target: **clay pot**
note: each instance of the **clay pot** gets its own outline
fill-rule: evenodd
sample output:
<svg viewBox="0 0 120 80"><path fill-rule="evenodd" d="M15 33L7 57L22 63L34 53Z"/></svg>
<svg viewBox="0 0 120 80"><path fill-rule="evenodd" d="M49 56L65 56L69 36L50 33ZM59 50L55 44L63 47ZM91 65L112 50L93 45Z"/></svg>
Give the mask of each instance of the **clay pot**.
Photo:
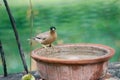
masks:
<svg viewBox="0 0 120 80"><path fill-rule="evenodd" d="M108 61L114 54L114 49L110 48L110 47L98 44L65 44L63 45L58 45L53 48L49 48L45 49L46 48L40 48L33 51L32 50L31 56L37 63L37 67L39 72L42 79L49 80L97 80L104 77L106 74L108 66Z"/></svg>

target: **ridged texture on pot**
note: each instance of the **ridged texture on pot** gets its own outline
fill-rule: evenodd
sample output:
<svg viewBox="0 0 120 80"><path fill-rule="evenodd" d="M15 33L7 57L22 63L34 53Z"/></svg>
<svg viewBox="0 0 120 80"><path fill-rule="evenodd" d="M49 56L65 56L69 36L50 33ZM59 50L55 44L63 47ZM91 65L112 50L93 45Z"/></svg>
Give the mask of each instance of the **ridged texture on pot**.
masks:
<svg viewBox="0 0 120 80"><path fill-rule="evenodd" d="M41 78L45 79L46 80L97 80L101 77L102 77L106 74L107 70L107 62L103 62L95 64L91 64L81 65L80 64L76 65L70 65L66 64L68 65L62 64L53 64L49 63L51 64L47 63L48 64L41 62L38 61L37 63L38 67L38 69L40 73Z"/></svg>

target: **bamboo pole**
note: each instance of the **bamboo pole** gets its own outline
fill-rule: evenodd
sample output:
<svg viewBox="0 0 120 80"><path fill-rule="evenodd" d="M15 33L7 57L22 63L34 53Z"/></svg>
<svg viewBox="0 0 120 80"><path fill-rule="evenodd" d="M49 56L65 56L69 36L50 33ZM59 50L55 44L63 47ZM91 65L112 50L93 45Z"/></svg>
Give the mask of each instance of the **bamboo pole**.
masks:
<svg viewBox="0 0 120 80"><path fill-rule="evenodd" d="M25 71L26 71L27 74L28 72L28 68L26 63L24 54L21 46L18 34L16 27L16 24L14 18L11 13L10 9L8 5L7 0L3 0L8 14L10 20L14 33L17 43L19 51L19 53L21 57Z"/></svg>
<svg viewBox="0 0 120 80"><path fill-rule="evenodd" d="M0 41L0 52L2 61L4 73L4 77L6 77L8 75L7 70L5 57L2 45L1 40Z"/></svg>

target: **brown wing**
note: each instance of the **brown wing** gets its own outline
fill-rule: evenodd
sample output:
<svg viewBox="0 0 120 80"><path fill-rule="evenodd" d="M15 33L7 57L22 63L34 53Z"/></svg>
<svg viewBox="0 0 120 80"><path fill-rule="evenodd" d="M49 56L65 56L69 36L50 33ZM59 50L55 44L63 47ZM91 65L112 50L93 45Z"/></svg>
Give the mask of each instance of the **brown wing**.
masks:
<svg viewBox="0 0 120 80"><path fill-rule="evenodd" d="M41 33L36 36L37 38L42 39L47 39L45 38L49 37L49 31L47 32Z"/></svg>
<svg viewBox="0 0 120 80"><path fill-rule="evenodd" d="M37 35L34 39L39 42L42 43L49 37L49 31L47 32L41 33Z"/></svg>

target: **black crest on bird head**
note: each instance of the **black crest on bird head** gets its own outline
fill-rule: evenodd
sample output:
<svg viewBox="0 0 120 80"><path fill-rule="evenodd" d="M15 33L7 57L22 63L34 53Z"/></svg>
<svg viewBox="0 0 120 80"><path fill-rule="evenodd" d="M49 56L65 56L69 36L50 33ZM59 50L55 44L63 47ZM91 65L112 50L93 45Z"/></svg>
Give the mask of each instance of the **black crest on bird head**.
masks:
<svg viewBox="0 0 120 80"><path fill-rule="evenodd" d="M53 31L57 29L53 26L51 26L50 29L51 30Z"/></svg>

